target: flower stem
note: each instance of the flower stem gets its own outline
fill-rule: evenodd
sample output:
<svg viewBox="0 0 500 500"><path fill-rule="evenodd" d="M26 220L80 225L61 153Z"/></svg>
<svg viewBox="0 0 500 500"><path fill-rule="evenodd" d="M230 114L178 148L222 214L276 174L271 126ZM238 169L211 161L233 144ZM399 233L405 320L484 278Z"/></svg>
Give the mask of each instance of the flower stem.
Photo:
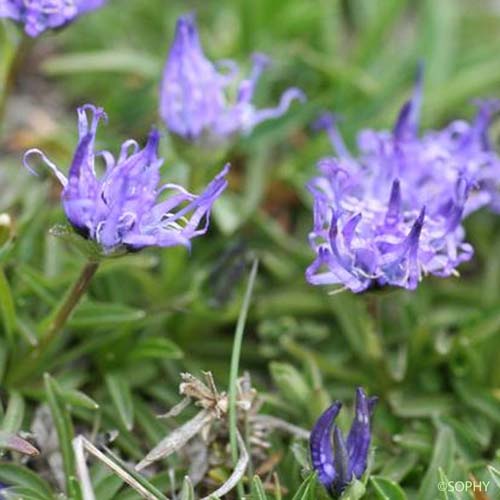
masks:
<svg viewBox="0 0 500 500"><path fill-rule="evenodd" d="M56 312L54 318L51 322L47 330L43 336L39 345L39 350L46 350L62 330L72 312L87 289L91 281L99 266L99 262L88 262L82 270L77 280L68 292Z"/></svg>
<svg viewBox="0 0 500 500"><path fill-rule="evenodd" d="M27 357L20 361L12 371L9 378L11 382L18 382L23 381L39 373L41 367L47 355L50 351L55 342L60 336L71 314L88 288L89 285L99 266L98 262L91 261L86 263L76 281L66 294L55 311L48 319L48 326L42 335L38 344Z"/></svg>
<svg viewBox="0 0 500 500"><path fill-rule="evenodd" d="M255 260L251 270L243 302L238 319L236 327L231 359L229 389L229 419L230 441L233 462L236 464L238 460L237 415L237 410L236 406L237 398L237 383L239 368L239 363L245 325L258 267L258 260ZM238 490L239 497L243 498L244 492L241 483L238 483Z"/></svg>

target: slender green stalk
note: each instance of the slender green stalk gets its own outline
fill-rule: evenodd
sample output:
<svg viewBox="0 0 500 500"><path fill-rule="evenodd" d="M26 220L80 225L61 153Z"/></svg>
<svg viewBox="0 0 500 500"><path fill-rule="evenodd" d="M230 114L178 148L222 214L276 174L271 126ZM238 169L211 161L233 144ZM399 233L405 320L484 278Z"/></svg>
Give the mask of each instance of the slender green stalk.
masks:
<svg viewBox="0 0 500 500"><path fill-rule="evenodd" d="M17 383L26 379L38 373L46 355L59 337L71 314L88 288L89 285L99 266L99 263L91 261L86 263L76 281L66 294L59 306L49 320L47 328L42 334L39 342L28 356L23 359L22 362L17 364L10 375L9 380Z"/></svg>
<svg viewBox="0 0 500 500"><path fill-rule="evenodd" d="M237 420L237 410L236 406L237 392L237 383L242 343L245 325L258 268L258 260L256 259L253 263L249 277L246 291L236 326L231 359L229 389L229 419L230 441L233 462L236 464L238 457ZM238 486L238 494L241 499L244 495L243 487L240 482Z"/></svg>
<svg viewBox="0 0 500 500"><path fill-rule="evenodd" d="M56 312L54 318L50 323L48 328L42 337L38 349L43 351L47 349L61 331L66 323L69 317L87 289L92 279L98 268L99 263L95 262L88 262L82 270L77 280L68 292L60 306Z"/></svg>

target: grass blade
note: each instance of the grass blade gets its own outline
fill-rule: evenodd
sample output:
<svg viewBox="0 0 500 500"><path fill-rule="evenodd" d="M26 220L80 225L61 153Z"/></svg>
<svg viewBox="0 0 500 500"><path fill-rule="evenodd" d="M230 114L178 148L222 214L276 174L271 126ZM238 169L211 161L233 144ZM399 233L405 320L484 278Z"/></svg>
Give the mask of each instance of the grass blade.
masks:
<svg viewBox="0 0 500 500"><path fill-rule="evenodd" d="M236 465L238 454L238 438L236 401L237 391L237 382L239 370L239 366L244 330L256 277L258 268L258 260L254 260L249 277L246 291L241 309L239 315L236 327L231 360L229 388L229 415L230 439L233 461ZM243 493L243 487L239 485L238 487L240 498Z"/></svg>

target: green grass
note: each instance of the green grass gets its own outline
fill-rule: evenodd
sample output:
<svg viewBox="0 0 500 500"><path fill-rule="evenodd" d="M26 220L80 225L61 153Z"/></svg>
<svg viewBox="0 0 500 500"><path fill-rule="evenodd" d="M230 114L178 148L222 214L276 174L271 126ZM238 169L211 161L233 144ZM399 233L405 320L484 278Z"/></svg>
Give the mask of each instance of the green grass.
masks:
<svg viewBox="0 0 500 500"><path fill-rule="evenodd" d="M34 431L41 454L28 460L6 451L0 462L0 482L15 486L19 499L48 499L63 491L71 498L81 498L72 438L83 433L94 445L106 442L106 433L118 429L118 438L99 449L124 475L116 475L91 453L87 464L97 500L139 499L134 489L121 482L124 477L154 495L156 490L169 497L182 488L182 500L193 498L192 485L183 481L196 452L169 455L140 476L131 469L163 438L196 414L195 406L168 420L155 419L179 402L180 373L212 371L219 391L235 386L235 367L229 377L235 327L242 307L252 260L259 260L239 361L239 375L247 370L263 404L261 411L307 430L330 401L341 398L348 405L338 418L342 428L348 427L354 388L359 385L381 398L374 419L374 450L369 479L354 485L347 497L388 500L474 499L471 492L439 492L438 481L489 480L486 500L500 496L500 310L500 223L492 213L478 213L467 221L468 240L476 247L475 260L461 267L461 278L426 278L416 292L396 291L379 296L327 295L327 290L307 286L303 272L313 257L306 241L311 222L311 200L303 184L315 173L315 162L332 151L325 136L313 133L308 124L325 107L343 115L342 129L351 148L360 127L391 127L398 109L409 94L417 61L425 60L424 127L439 127L451 119L472 117L474 96L500 96L500 15L493 2L457 0L313 0L222 0L218 2L147 0L110 0L109 7L88 15L67 29L22 46L15 66L11 55L19 42L11 24L0 24L0 79L12 74L2 130L0 162L0 211L12 216L15 238L0 245L0 432ZM204 44L211 58L234 58L246 68L253 50L268 52L275 62L258 87L258 103L272 105L289 85L299 86L308 94L308 101L236 142L225 158L196 158L197 168L210 171L231 160L230 189L218 207L208 236L194 240L191 254L182 249L153 249L102 263L85 297L33 377L18 383L9 375L15 369L31 370L29 354L46 321L77 277L86 260L67 239L51 236L48 229L64 222L55 181L43 172L35 179L22 168L20 157L25 148L40 147L65 170L77 141L75 106L89 101L104 106L111 120L98 137L99 146L115 152L126 137L143 140L157 117L157 89L177 15L195 8ZM306 443L278 430L268 435L269 449L249 446L252 466L238 488L254 499L317 499L325 495L308 468ZM223 419L213 425L217 437L209 446L210 464L194 490L199 499L217 489L231 474L233 464L227 425ZM193 157L167 137L163 138L164 177L185 183ZM58 439L62 460L59 466L48 465ZM497 122L492 131L497 143L500 128Z"/></svg>

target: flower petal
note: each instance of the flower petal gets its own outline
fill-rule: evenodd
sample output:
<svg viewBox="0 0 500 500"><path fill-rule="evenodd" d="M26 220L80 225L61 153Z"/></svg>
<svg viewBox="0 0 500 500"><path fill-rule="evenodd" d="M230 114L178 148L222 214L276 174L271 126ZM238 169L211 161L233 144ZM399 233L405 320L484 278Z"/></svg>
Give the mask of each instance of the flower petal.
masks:
<svg viewBox="0 0 500 500"><path fill-rule="evenodd" d="M321 415L315 424L311 432L310 443L310 448L313 468L317 472L319 481L328 489L331 488L337 476L337 472L335 468L334 458L331 437L332 429L334 421L340 410L341 406L341 402L335 402Z"/></svg>
<svg viewBox="0 0 500 500"><path fill-rule="evenodd" d="M350 468L349 473L359 479L366 469L368 453L370 445L371 439L370 419L378 398L368 398L362 388L358 388L356 394L355 415L347 439L346 446L349 457L349 462Z"/></svg>

